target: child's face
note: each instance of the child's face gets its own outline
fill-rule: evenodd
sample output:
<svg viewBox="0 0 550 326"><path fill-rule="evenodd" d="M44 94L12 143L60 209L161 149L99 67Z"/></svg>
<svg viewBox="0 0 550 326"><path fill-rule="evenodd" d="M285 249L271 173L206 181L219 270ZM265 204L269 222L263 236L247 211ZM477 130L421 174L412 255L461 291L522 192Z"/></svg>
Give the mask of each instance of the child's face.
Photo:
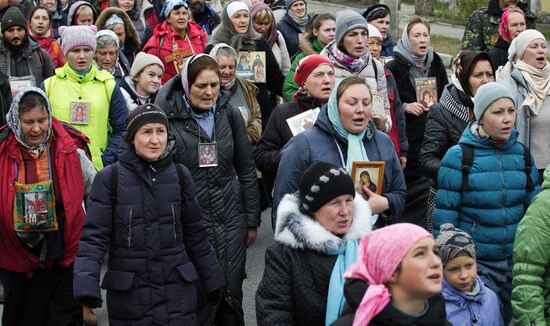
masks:
<svg viewBox="0 0 550 326"><path fill-rule="evenodd" d="M441 292L442 288L442 264L439 255L439 249L433 238L424 238L416 243L409 251L401 263L401 268L396 272L392 281L391 288L393 290L397 288L401 291L407 293L410 298L422 299L426 300Z"/></svg>
<svg viewBox="0 0 550 326"><path fill-rule="evenodd" d="M470 257L465 256L461 256L454 259L448 262L444 269L444 276L448 283L456 289L465 292L470 292L472 289L476 279L477 275L477 270L476 261Z"/></svg>

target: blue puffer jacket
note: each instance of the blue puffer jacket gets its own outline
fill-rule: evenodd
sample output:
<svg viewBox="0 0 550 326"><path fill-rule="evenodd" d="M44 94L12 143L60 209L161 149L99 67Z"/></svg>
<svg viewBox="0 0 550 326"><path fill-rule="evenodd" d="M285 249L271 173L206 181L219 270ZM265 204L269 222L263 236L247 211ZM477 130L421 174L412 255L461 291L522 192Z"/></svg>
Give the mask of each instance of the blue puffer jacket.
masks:
<svg viewBox="0 0 550 326"><path fill-rule="evenodd" d="M314 162L321 161L332 163L340 166L344 166L340 156L340 152L336 143L338 143L344 160L346 160L347 150L347 141L341 138L334 130L327 114L327 106L323 105L314 126L294 137L281 149L281 158L276 179L273 212L275 212L279 202L285 194L294 192L298 190L299 181L305 170ZM363 141L368 158L372 161L385 161L382 195L388 198L390 209L379 216L379 226L397 222L403 211L406 193L406 188L403 173L393 145L388 135L375 129L374 125L371 120Z"/></svg>
<svg viewBox="0 0 550 326"><path fill-rule="evenodd" d="M453 287L444 279L443 284L442 294L445 300L447 319L453 326L502 326L503 322L501 318L498 298L494 292L486 286L478 276L476 281L479 286L479 292L474 296L458 290Z"/></svg>
<svg viewBox="0 0 550 326"><path fill-rule="evenodd" d="M80 244L80 252L75 262L74 273L74 297L79 298L100 298L99 280L101 267L106 252L109 247L108 270L103 279L102 288L107 289L107 306L110 326L123 325L195 325L195 311L197 307L196 283L199 279L206 293L223 287L224 278L214 253L207 239L207 234L202 224L201 211L197 200L195 187L188 169L182 166L184 178L182 182L184 189L180 191L178 172L170 154L152 163L148 163L136 155L135 151L127 141L122 141L119 157L116 204L111 204L113 166L109 166L98 173L92 188L91 199Z"/></svg>
<svg viewBox="0 0 550 326"><path fill-rule="evenodd" d="M464 131L458 143L470 144L475 148L473 161L468 180L468 190L462 193L462 151L459 145L452 146L443 158L438 176L438 190L436 200L436 209L434 217L434 230L438 230L442 224L449 223L469 233L475 242L477 258L482 260L499 261L512 258L512 248L517 227L531 201L540 190L538 172L532 157L531 179L535 185L534 190L530 192L526 189L527 177L525 173L524 148L517 140L518 132L514 129L509 140L497 147L492 142L489 138L480 139L474 135L469 124Z"/></svg>
<svg viewBox="0 0 550 326"><path fill-rule="evenodd" d="M288 52L291 59L296 53L300 51L299 40L299 34L303 33L298 26L290 16L288 11L283 17L277 24L277 29L284 37Z"/></svg>

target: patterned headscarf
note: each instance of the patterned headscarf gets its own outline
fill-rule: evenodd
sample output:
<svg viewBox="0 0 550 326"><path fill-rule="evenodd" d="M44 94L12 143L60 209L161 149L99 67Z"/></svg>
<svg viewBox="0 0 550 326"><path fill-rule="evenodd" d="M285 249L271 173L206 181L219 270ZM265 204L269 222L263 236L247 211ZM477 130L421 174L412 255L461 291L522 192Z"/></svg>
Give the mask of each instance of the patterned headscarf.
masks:
<svg viewBox="0 0 550 326"><path fill-rule="evenodd" d="M438 237L436 238L436 242L440 247L440 256L444 266L455 258L463 256L470 257L475 260L476 259L475 246L472 237L467 233L455 227L449 223L441 225Z"/></svg>

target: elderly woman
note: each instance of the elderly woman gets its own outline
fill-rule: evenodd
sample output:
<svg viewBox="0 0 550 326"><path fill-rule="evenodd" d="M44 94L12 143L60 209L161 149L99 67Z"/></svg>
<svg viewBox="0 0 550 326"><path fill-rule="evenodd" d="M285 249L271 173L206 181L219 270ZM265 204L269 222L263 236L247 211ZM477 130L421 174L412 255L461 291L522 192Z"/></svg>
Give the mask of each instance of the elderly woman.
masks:
<svg viewBox="0 0 550 326"><path fill-rule="evenodd" d="M494 69L488 54L483 52L465 50L460 52L453 61L453 73L450 84L445 87L440 101L431 107L427 115L425 132L419 158L420 167L424 175L430 179L430 195L428 201L428 212L426 216L426 221L422 224L431 230L431 219L435 205L435 195L437 187L437 178L442 159L449 148L457 144L467 124L474 119L474 110L473 99L481 85L494 81Z"/></svg>
<svg viewBox="0 0 550 326"><path fill-rule="evenodd" d="M300 85L300 89L296 92L293 102L281 104L275 108L268 122L261 139L254 152L255 159L257 167L262 173L269 193L271 193L274 183L281 156L280 151L284 146L294 135L287 122L287 119L310 110L318 108L327 102L335 84L334 75L334 69L331 62L326 57L315 54L312 54L302 59L294 76L297 84Z"/></svg>
<svg viewBox="0 0 550 326"><path fill-rule="evenodd" d="M197 195L210 242L214 248L223 271L227 287L224 292L224 299L216 314L215 306L206 306L199 314L199 325L212 324L211 318L215 318L217 324L226 325L228 319L243 321L242 298L242 285L245 273L246 246L252 244L256 236L256 230L260 223L260 209L255 170L251 147L241 113L229 103L230 96L220 96L221 79L219 66L213 58L204 54L199 54L186 60L181 74L176 76L160 90L155 102L160 106L166 108L171 130L175 136L177 148L174 159L189 168L197 188Z"/></svg>
<svg viewBox="0 0 550 326"><path fill-rule="evenodd" d="M449 223L471 235L475 243L478 268L478 274L487 286L497 294L503 307L504 325L508 325L512 316L510 299L512 282L512 247L517 227L532 199L539 191L537 167L526 146L519 142L518 133L514 126L516 119L516 106L509 89L498 83L491 82L479 87L474 98L474 111L475 121L469 124L464 131L458 145L451 147L441 162L438 178L438 187L434 220L435 231L439 229L442 224Z"/></svg>
<svg viewBox="0 0 550 326"><path fill-rule="evenodd" d="M62 48L67 61L63 67L56 70L56 74L43 82L43 87L50 100L53 114L56 118L70 123L90 139L90 149L93 161L98 170L117 161L118 146L126 130L125 121L128 111L119 87L110 73L98 69L92 62L96 48L96 26L74 26L66 27L62 26L59 30L62 38Z"/></svg>
<svg viewBox="0 0 550 326"><path fill-rule="evenodd" d="M100 14L95 24L98 30L103 30L105 29L113 31L118 37L120 46L119 51L119 60L125 60L126 64L129 68L133 63L133 61L140 48L141 43L138 34L126 12L119 8L113 7L109 7Z"/></svg>
<svg viewBox="0 0 550 326"><path fill-rule="evenodd" d="M547 42L543 34L535 30L525 30L513 42L511 51L514 57L513 69L510 77L503 81L503 85L507 88L518 107L517 126L519 133L518 141L527 146L533 155L537 165L542 171L550 162L550 143L547 138L547 131L550 125L550 65L547 59Z"/></svg>
<svg viewBox="0 0 550 326"><path fill-rule="evenodd" d="M367 21L370 24L377 28L380 32L382 36L382 48L380 56L385 57L393 57L393 49L395 44L390 33L391 12L388 6L384 4L374 4L366 9L363 14L363 16Z"/></svg>
<svg viewBox="0 0 550 326"><path fill-rule="evenodd" d="M326 56L334 65L336 82L338 82L347 77L353 76L357 76L364 79L370 90L375 94L382 96L383 100L384 108L383 112L376 112L373 116L373 121L379 130L389 132L392 126L390 106L387 96L387 84L384 69L381 63L373 59L367 47L368 35L368 25L365 19L359 14L352 10L344 10L337 13L336 18L336 31L335 40L329 44L322 50L320 54Z"/></svg>
<svg viewBox="0 0 550 326"><path fill-rule="evenodd" d="M285 0L286 9L287 9L286 13L283 17L277 24L277 29L283 34L288 50L289 56L292 57L300 50L299 45L299 35L305 32L310 19L307 12L307 4L305 0Z"/></svg>
<svg viewBox="0 0 550 326"><path fill-rule="evenodd" d="M157 57L140 51L136 57L129 76L125 76L120 82L121 91L126 101L127 106L130 111L140 105L148 103L152 103L155 101L156 95L161 86L161 80L164 69L163 62Z"/></svg>
<svg viewBox="0 0 550 326"><path fill-rule="evenodd" d="M0 244L5 251L0 255L0 263L5 283L5 300L3 312L3 322L10 325L83 325L81 304L74 299L72 290L74 261L79 251L78 241L80 237L85 216L84 201L88 197L96 171L87 153L87 140L85 136L52 116L48 99L42 90L32 87L21 90L13 100L7 116L7 126L2 129L0 140L0 185L1 189L0 212Z"/></svg>
<svg viewBox="0 0 550 326"><path fill-rule="evenodd" d="M202 220L193 181L188 169L172 162L172 155L175 150L174 140L169 135L168 119L163 110L151 104L146 104L138 107L128 115L126 139L122 142L119 162L101 171L92 187L92 200L88 208L85 225L80 243L80 251L75 263L74 296L91 307L102 306L101 291L99 283L104 256L109 251L108 270L103 278L102 287L107 290L107 308L110 325L190 325L195 323L197 304L195 285L199 281L212 298L220 298L223 284L223 276L207 236Z"/></svg>
<svg viewBox="0 0 550 326"><path fill-rule="evenodd" d="M425 178L420 170L418 161L423 139L428 108L423 106L417 98L416 84L428 80L435 80L437 99L440 99L444 88L448 83L446 69L440 57L430 46L430 24L422 18L413 16L403 31L402 38L394 49L394 59L385 66L391 72L395 78L401 101L402 101L406 119L406 131L409 148L407 154L407 163L404 171L407 184L407 201L402 221L420 224L424 222L429 189L429 180Z"/></svg>
<svg viewBox="0 0 550 326"><path fill-rule="evenodd" d="M124 60L119 60L119 40L116 34L110 30L101 30L96 33L95 39L96 37L97 44L94 59L95 64L98 69L107 71L113 75L118 85L121 81L129 72L130 68L125 57L123 55Z"/></svg>
<svg viewBox="0 0 550 326"><path fill-rule="evenodd" d="M285 77L283 88L283 97L286 102L290 102L293 101L293 96L299 88L294 81L294 77L296 69L301 59L311 54L319 54L326 45L334 41L335 29L335 19L333 15L329 14L320 14L313 16L304 33L300 37L300 50L292 59L292 64L288 72Z"/></svg>
<svg viewBox="0 0 550 326"><path fill-rule="evenodd" d="M251 7L250 12L251 19L254 30L262 35L269 43L273 53L281 70L282 74L286 76L291 64L289 55L283 35L278 31L273 14L270 7L266 4L262 2L258 2Z"/></svg>
<svg viewBox="0 0 550 326"><path fill-rule="evenodd" d="M314 126L310 129L292 138L281 151L281 157L276 179L274 205L275 210L285 194L295 192L298 188L298 181L306 169L315 161L329 162L346 168L348 172L352 171L353 162L376 161L385 161L383 182L377 186L382 188L381 196L364 187L363 195L367 198L373 213L379 214L377 226L395 223L401 215L405 198L405 187L403 173L389 137L375 128L372 118L371 93L364 80L358 77L350 77L345 79L332 91L328 104L322 107Z"/></svg>
<svg viewBox="0 0 550 326"><path fill-rule="evenodd" d="M494 66L497 70L500 67L505 65L508 61L508 51L510 44L520 33L526 29L526 21L524 12L519 8L515 6L510 6L503 12L499 28L499 36L495 43L493 48L489 50L488 54L490 56Z"/></svg>
<svg viewBox="0 0 550 326"><path fill-rule="evenodd" d="M257 99L261 109L262 121L262 128L265 128L273 107L268 91L277 95L281 95L282 85L284 78L275 57L267 40L257 34L254 30L250 21L250 12L249 8L244 2L238 1L234 1L227 4L221 14L221 23L215 30L208 46L205 52L209 53L213 46L220 43L225 43L232 47L239 54L240 51L247 52L257 51L265 53L265 82L256 82L255 84L259 91Z"/></svg>
<svg viewBox="0 0 550 326"><path fill-rule="evenodd" d="M162 84L166 83L181 71L183 60L187 57L203 52L208 41L205 31L197 24L191 20L187 2L183 0L170 0L165 2L161 14L166 20L157 26L153 31L153 36L147 41L142 51L159 57L163 62L165 69L162 79Z"/></svg>
<svg viewBox="0 0 550 326"><path fill-rule="evenodd" d="M299 192L285 195L278 208L278 220L274 243L266 250L264 273L256 294L256 312L258 325L307 325L318 326L331 324L339 315L344 304L343 281L343 272L356 260L358 240L371 231L371 212L367 203L360 194L355 193L352 179L344 169L334 164L323 162L316 162L304 172L300 179Z"/></svg>
<svg viewBox="0 0 550 326"><path fill-rule="evenodd" d="M236 75L237 57L235 50L225 43L220 43L211 50L209 55L215 59L220 69L221 87L221 91L230 97L229 104L240 111L244 121L250 143L254 148L258 143L262 133L262 118L260 108L256 99L258 92L258 88L252 83Z"/></svg>
<svg viewBox="0 0 550 326"><path fill-rule="evenodd" d="M52 14L45 7L37 6L31 12L29 24L29 34L38 42L40 47L48 52L53 63L56 68L63 66L65 62L65 58L60 44L55 40L52 25Z"/></svg>

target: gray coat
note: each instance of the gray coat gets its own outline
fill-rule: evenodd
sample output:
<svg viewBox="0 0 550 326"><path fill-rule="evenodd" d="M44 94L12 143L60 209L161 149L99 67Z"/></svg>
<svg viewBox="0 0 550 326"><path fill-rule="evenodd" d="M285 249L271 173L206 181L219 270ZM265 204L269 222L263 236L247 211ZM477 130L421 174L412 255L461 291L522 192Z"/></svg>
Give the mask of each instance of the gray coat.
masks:
<svg viewBox="0 0 550 326"><path fill-rule="evenodd" d="M7 56L10 55L11 74L10 75L14 77L21 77L30 75L34 75L36 82L36 87L40 86L43 81L54 75L54 65L47 51L39 47L39 44L28 36L26 36L27 44L23 49L21 53L14 53L7 48L3 39L0 39L0 71L8 76ZM29 71L29 63L30 65L31 71Z"/></svg>

